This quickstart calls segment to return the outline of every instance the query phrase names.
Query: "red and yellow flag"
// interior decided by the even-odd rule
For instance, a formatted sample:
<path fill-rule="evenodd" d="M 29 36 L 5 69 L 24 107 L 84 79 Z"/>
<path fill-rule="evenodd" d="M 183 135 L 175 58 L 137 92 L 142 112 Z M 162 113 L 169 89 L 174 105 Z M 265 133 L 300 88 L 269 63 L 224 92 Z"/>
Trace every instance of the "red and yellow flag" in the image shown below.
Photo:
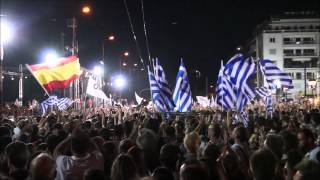
<path fill-rule="evenodd" d="M 72 81 L 76 80 L 81 73 L 79 59 L 75 56 L 68 56 L 70 57 L 65 57 L 59 58 L 55 64 L 53 65 L 46 63 L 31 65 L 27 65 L 27 67 L 36 79 L 44 89 L 48 92 L 49 92 L 55 89 L 63 89 L 69 86 Z"/>

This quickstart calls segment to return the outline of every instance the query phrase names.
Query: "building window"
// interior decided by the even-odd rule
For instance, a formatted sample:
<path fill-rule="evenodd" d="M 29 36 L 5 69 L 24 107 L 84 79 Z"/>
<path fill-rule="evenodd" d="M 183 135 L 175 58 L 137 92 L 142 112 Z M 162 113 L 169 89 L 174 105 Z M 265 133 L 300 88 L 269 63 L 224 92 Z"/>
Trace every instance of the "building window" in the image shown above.
<path fill-rule="evenodd" d="M 304 55 L 307 56 L 311 56 L 315 55 L 315 49 L 304 49 L 303 52 Z"/>
<path fill-rule="evenodd" d="M 284 49 L 283 52 L 284 55 L 287 56 L 292 56 L 294 54 L 294 50 L 292 49 Z"/>
<path fill-rule="evenodd" d="M 302 52 L 301 49 L 296 49 L 296 54 L 294 55 L 299 56 L 303 53 Z"/>
<path fill-rule="evenodd" d="M 269 49 L 269 54 L 276 54 L 276 49 Z"/>
<path fill-rule="evenodd" d="M 294 80 L 294 73 L 287 72 L 287 74 L 293 78 Z"/>
<path fill-rule="evenodd" d="M 273 37 L 269 39 L 270 44 L 271 43 L 275 43 L 275 38 Z"/>
<path fill-rule="evenodd" d="M 301 80 L 302 78 L 301 73 L 299 72 L 297 73 L 296 74 L 296 79 Z"/>
<path fill-rule="evenodd" d="M 310 72 L 307 72 L 307 79 L 310 79 L 308 80 L 313 79 L 315 78 L 315 77 L 314 73 Z"/>

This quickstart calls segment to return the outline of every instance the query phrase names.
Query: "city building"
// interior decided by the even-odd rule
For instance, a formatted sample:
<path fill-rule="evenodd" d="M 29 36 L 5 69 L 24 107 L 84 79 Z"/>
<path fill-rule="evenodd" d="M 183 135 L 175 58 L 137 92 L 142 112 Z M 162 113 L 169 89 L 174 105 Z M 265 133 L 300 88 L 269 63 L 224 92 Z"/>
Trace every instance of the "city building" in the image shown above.
<path fill-rule="evenodd" d="M 320 89 L 318 83 L 318 88 L 315 87 L 316 78 L 319 83 L 319 74 L 320 36 L 320 12 L 286 12 L 280 15 L 273 15 L 268 20 L 257 26 L 253 35 L 248 42 L 246 47 L 250 54 L 257 59 L 270 59 L 280 68 L 289 74 L 293 79 L 294 89 L 287 91 L 291 95 L 307 95 L 318 94 Z"/>

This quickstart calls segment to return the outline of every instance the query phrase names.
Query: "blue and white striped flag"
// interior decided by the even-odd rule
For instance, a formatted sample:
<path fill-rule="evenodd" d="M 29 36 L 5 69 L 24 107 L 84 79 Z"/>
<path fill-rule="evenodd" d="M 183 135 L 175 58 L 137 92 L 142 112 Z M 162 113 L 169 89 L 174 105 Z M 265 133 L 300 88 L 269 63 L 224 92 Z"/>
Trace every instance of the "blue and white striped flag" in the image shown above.
<path fill-rule="evenodd" d="M 272 105 L 272 99 L 271 90 L 266 87 L 256 87 L 255 90 L 256 93 L 259 97 L 263 99 L 266 105 L 266 107 L 267 115 L 272 117 L 273 108 Z"/>
<path fill-rule="evenodd" d="M 49 96 L 49 98 L 41 103 L 40 106 L 41 106 L 42 116 L 45 115 L 46 111 L 51 107 L 57 106 L 59 110 L 62 110 L 60 111 L 67 109 L 70 105 L 74 103 L 74 101 L 69 98 L 60 98 L 60 99 L 56 96 Z"/>
<path fill-rule="evenodd" d="M 216 90 L 216 94 L 217 104 L 225 110 L 227 111 L 229 109 L 234 109 L 235 107 L 235 103 L 237 98 L 236 96 L 236 92 L 231 82 L 230 81 L 223 72 L 224 72 L 224 68 L 223 63 L 221 60 L 221 65 L 218 77 Z"/>
<path fill-rule="evenodd" d="M 273 109 L 272 97 L 273 96 L 270 95 L 266 96 L 266 106 L 267 116 L 272 117 Z"/>
<path fill-rule="evenodd" d="M 57 96 L 49 96 L 47 100 L 45 100 L 41 103 L 40 104 L 42 115 L 43 116 L 44 116 L 46 112 L 49 108 L 50 107 L 52 107 L 56 105 L 58 100 Z"/>
<path fill-rule="evenodd" d="M 74 103 L 74 101 L 72 99 L 68 98 L 60 98 L 59 100 L 58 98 L 57 104 L 56 104 L 59 110 L 61 110 L 61 111 L 66 109 Z"/>
<path fill-rule="evenodd" d="M 172 90 L 171 90 L 168 82 L 166 79 L 165 73 L 163 68 L 160 64 L 159 60 L 156 58 L 155 62 L 154 71 L 155 78 L 158 84 L 160 92 L 161 93 L 165 103 L 167 111 L 173 111 L 174 109 L 174 103 L 172 99 Z"/>
<path fill-rule="evenodd" d="M 218 104 L 224 108 L 224 110 L 232 109 L 236 109 L 240 114 L 245 114 L 244 110 L 247 105 L 255 96 L 254 91 L 250 88 L 249 83 L 253 76 L 256 70 L 256 66 L 252 58 L 245 59 L 242 54 L 237 54 L 231 58 L 228 62 L 224 68 L 222 63 L 221 68 L 218 76 L 217 87 L 216 91 L 218 100 Z M 244 125 L 247 125 L 247 120 L 248 120 L 247 116 L 243 116 L 243 118 L 239 118 L 239 120 L 242 120 Z"/>
<path fill-rule="evenodd" d="M 264 98 L 269 95 L 270 95 L 270 90 L 266 87 L 257 87 L 255 88 L 255 92 L 260 98 Z"/>
<path fill-rule="evenodd" d="M 248 83 L 252 78 L 256 71 L 256 66 L 252 58 L 244 58 L 242 54 L 237 54 L 231 58 L 226 65 L 225 70 L 224 68 L 224 73 L 232 83 L 237 91 L 238 96 L 239 96 L 241 91 L 247 98 L 251 100 L 255 97 L 255 94 L 253 90 L 249 87 Z"/>
<path fill-rule="evenodd" d="M 281 70 L 274 64 L 273 64 L 271 60 L 264 59 L 259 61 L 260 66 L 262 71 L 262 73 L 264 76 L 265 82 L 267 86 L 271 89 L 277 89 L 283 87 L 290 89 L 294 88 L 293 87 L 292 78 L 288 74 Z"/>
<path fill-rule="evenodd" d="M 176 80 L 176 84 L 173 95 L 173 100 L 175 104 L 177 113 L 178 112 L 187 112 L 191 111 L 192 107 L 192 101 L 191 90 L 189 82 L 187 75 L 187 71 L 184 64 L 182 60 L 181 61 L 181 62 L 177 76 Z"/>
<path fill-rule="evenodd" d="M 156 108 L 159 112 L 165 112 L 167 111 L 164 100 L 162 96 L 157 82 L 154 75 L 150 70 L 148 66 L 148 73 L 150 88 L 150 90 L 152 101 Z"/>

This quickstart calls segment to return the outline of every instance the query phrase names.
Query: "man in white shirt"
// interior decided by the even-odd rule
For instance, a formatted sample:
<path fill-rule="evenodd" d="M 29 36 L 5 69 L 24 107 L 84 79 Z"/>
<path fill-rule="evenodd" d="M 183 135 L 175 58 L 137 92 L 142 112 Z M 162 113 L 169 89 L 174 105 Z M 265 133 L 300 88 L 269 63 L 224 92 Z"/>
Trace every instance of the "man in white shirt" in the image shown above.
<path fill-rule="evenodd" d="M 94 142 L 90 140 L 89 136 L 85 133 L 79 128 L 75 128 L 71 134 L 57 146 L 54 152 L 54 157 L 56 160 L 57 169 L 57 173 L 56 180 L 82 180 L 84 173 L 86 169 L 95 169 L 104 170 L 104 160 L 103 156 Z M 65 155 L 68 150 L 71 150 L 72 156 Z"/>

